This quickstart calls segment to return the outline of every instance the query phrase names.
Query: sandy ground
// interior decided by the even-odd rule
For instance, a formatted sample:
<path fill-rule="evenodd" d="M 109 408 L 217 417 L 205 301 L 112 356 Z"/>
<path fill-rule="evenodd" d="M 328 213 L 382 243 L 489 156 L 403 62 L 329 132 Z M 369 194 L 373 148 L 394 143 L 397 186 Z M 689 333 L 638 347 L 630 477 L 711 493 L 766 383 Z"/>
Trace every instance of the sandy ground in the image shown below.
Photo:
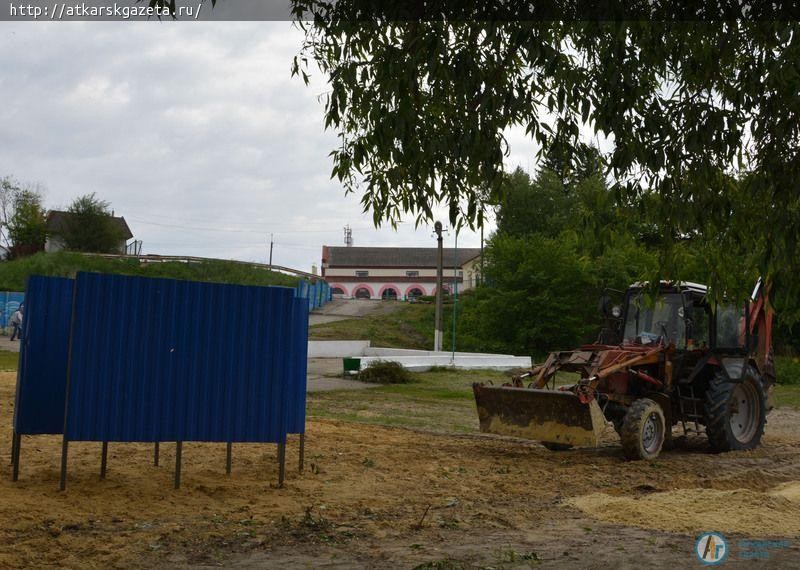
<path fill-rule="evenodd" d="M 389 314 L 402 305 L 400 301 L 363 300 L 347 299 L 334 299 L 309 315 L 309 323 L 311 326 L 319 324 L 364 317 L 365 316 Z"/>
<path fill-rule="evenodd" d="M 800 557 L 798 522 L 800 466 L 799 412 L 781 409 L 773 412 L 763 446 L 752 452 L 708 455 L 702 440 L 690 440 L 652 462 L 625 462 L 612 440 L 600 448 L 553 453 L 536 444 L 478 435 L 457 436 L 329 421 L 309 421 L 305 473 L 297 473 L 296 439 L 289 444 L 289 475 L 284 489 L 276 488 L 275 445 L 235 445 L 233 475 L 224 475 L 224 444 L 184 444 L 183 488 L 172 489 L 173 444 L 162 444 L 162 466 L 153 467 L 151 445 L 110 444 L 108 478 L 99 479 L 100 443 L 71 443 L 68 491 L 58 492 L 60 437 L 46 436 L 23 438 L 21 481 L 11 484 L 9 460 L 14 374 L 0 374 L 0 458 L 4 472 L 0 487 L 0 567 L 183 567 L 188 566 L 413 568 L 510 567 L 624 568 L 697 566 L 692 549 L 698 532 L 710 530 L 725 532 L 733 548 L 727 567 L 797 567 Z M 745 559 L 755 538 L 782 539 L 762 551 L 770 558 L 755 563 Z"/>

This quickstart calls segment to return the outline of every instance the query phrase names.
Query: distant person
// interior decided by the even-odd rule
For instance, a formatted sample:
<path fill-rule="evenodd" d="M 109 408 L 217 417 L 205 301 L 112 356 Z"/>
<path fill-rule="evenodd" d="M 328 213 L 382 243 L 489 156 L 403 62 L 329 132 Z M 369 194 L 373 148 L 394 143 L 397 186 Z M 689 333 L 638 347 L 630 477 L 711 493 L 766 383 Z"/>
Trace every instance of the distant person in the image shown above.
<path fill-rule="evenodd" d="M 12 315 L 9 322 L 12 328 L 12 332 L 10 340 L 13 341 L 17 340 L 17 338 L 22 339 L 23 306 L 21 305 Z"/>

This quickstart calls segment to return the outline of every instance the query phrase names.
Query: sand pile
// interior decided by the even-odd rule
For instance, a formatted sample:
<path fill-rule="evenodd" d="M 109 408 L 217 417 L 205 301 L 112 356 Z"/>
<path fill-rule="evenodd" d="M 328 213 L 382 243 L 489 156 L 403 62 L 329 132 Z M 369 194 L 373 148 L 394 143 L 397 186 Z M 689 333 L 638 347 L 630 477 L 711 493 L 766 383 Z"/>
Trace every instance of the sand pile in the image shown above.
<path fill-rule="evenodd" d="M 564 502 L 597 519 L 608 522 L 663 530 L 673 532 L 699 532 L 713 530 L 757 537 L 800 536 L 800 482 L 791 482 L 766 493 L 743 489 L 731 490 L 699 489 L 685 489 L 653 493 L 637 497 L 612 495 L 597 493 L 568 499 Z"/>
<path fill-rule="evenodd" d="M 800 503 L 800 482 L 796 481 L 793 481 L 779 486 L 772 490 L 770 494 L 776 496 L 784 497 L 792 501 Z"/>

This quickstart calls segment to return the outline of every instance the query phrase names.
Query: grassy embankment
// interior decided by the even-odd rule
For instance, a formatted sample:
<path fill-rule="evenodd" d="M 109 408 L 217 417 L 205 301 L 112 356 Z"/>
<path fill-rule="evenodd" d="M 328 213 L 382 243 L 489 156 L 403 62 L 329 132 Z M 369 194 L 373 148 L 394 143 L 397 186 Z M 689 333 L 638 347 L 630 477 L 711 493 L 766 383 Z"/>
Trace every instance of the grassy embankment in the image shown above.
<path fill-rule="evenodd" d="M 313 393 L 309 395 L 309 414 L 313 416 L 384 425 L 397 425 L 442 431 L 473 432 L 478 428 L 471 387 L 473 382 L 491 380 L 496 384 L 508 375 L 490 371 L 459 371 L 443 369 L 414 375 L 417 381 L 411 384 L 388 385 L 359 391 L 344 391 Z M 433 306 L 421 304 L 405 304 L 389 315 L 370 316 L 313 326 L 310 330 L 310 339 L 340 339 L 371 340 L 374 346 L 426 349 L 432 346 Z M 778 405 L 800 408 L 800 358 L 777 357 L 777 365 L 780 384 L 775 392 Z"/>
<path fill-rule="evenodd" d="M 434 308 L 432 304 L 392 302 L 397 304 L 397 309 L 389 314 L 373 315 L 312 326 L 309 331 L 309 338 L 313 340 L 371 340 L 372 346 L 426 350 L 433 349 Z"/>
<path fill-rule="evenodd" d="M 140 263 L 135 259 L 118 259 L 98 257 L 66 252 L 42 253 L 21 259 L 8 262 L 0 263 L 0 291 L 24 291 L 27 278 L 31 275 L 74 277 L 77 272 L 84 271 L 180 279 L 198 281 L 253 285 L 268 285 L 295 286 L 297 279 L 287 275 L 240 263 L 220 260 L 215 260 L 193 263 L 175 262 L 153 263 Z"/>

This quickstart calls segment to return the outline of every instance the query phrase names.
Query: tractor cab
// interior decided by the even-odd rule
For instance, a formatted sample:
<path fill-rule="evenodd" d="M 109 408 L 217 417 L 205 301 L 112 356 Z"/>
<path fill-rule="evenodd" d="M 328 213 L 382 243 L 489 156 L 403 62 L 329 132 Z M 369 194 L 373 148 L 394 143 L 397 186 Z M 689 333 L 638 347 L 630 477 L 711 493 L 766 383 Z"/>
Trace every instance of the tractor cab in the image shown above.
<path fill-rule="evenodd" d="M 707 286 L 686 281 L 677 283 L 662 281 L 656 294 L 652 294 L 647 283 L 636 283 L 628 287 L 621 305 L 610 305 L 606 296 L 600 306 L 607 320 L 606 330 L 613 331 L 614 344 L 631 344 L 646 345 L 656 343 L 672 344 L 678 351 L 706 351 L 710 349 L 719 349 L 725 352 L 747 351 L 748 341 L 746 318 L 746 306 L 723 302 L 716 304 L 709 300 Z"/>

